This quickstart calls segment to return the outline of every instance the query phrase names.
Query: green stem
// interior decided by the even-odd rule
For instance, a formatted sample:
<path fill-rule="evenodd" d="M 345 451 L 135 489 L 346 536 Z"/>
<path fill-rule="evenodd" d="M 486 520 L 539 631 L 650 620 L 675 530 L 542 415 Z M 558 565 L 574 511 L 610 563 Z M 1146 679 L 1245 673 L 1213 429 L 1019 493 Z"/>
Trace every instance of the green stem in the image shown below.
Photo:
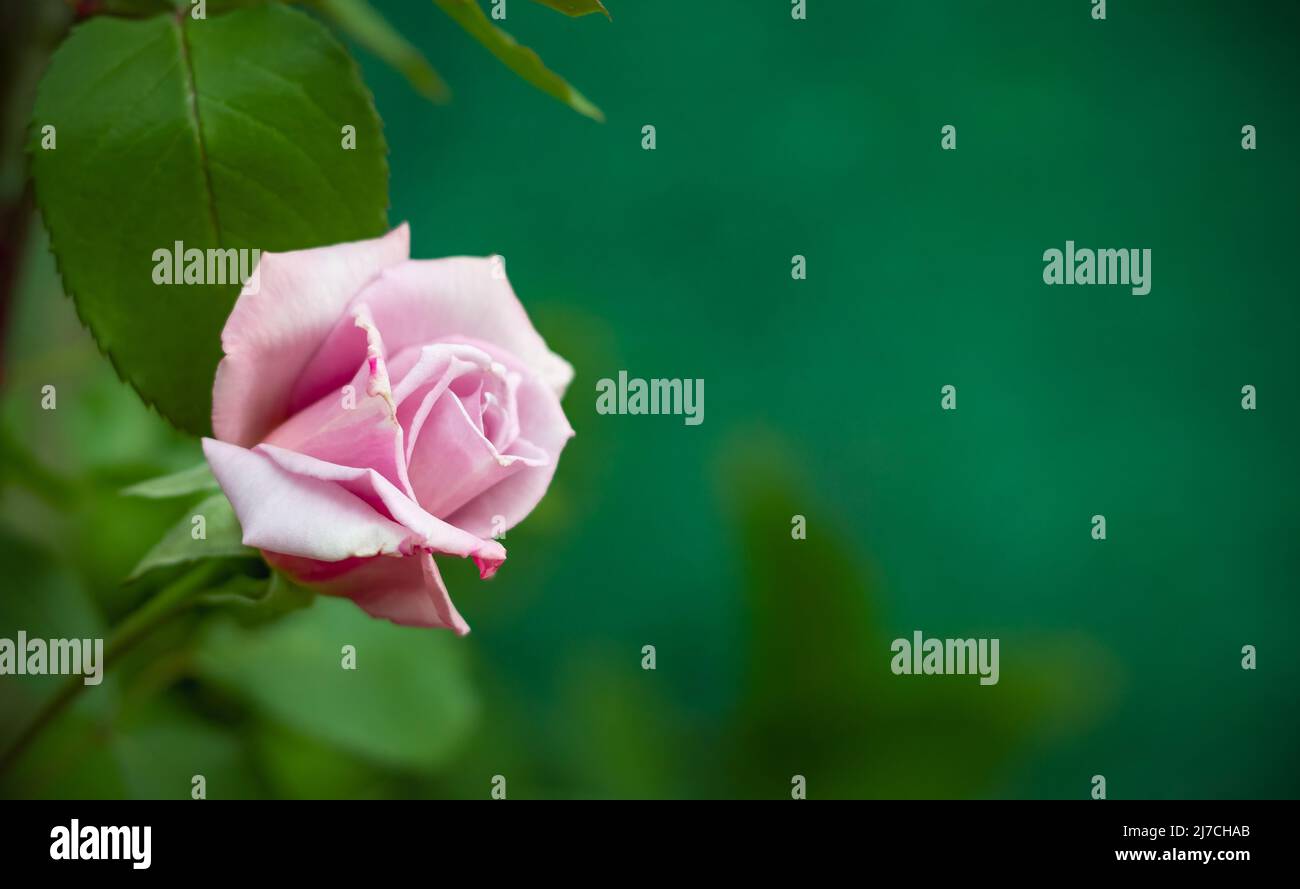
<path fill-rule="evenodd" d="M 179 578 L 125 618 L 114 631 L 105 646 L 102 666 L 104 670 L 146 638 L 155 630 L 188 611 L 200 602 L 197 592 L 205 588 L 222 566 L 217 560 L 205 562 Z M 82 674 L 70 675 L 59 689 L 42 707 L 33 721 L 0 758 L 0 778 L 18 761 L 43 730 L 59 716 L 79 695 L 86 686 Z"/>

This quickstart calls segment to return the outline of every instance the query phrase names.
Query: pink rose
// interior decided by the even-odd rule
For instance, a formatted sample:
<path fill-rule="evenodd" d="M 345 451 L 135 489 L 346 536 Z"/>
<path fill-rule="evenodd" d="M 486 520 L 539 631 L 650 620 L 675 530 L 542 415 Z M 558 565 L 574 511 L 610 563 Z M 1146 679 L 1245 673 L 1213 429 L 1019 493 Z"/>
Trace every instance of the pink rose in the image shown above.
<path fill-rule="evenodd" d="M 451 602 L 433 555 L 473 556 L 484 579 L 507 558 L 497 536 L 523 519 L 545 494 L 571 430 L 559 400 L 573 373 L 570 364 L 551 352 L 533 327 L 496 261 L 476 258 L 409 260 L 409 229 L 404 225 L 379 239 L 261 257 L 256 278 L 240 295 L 221 335 L 224 352 L 213 386 L 213 439 L 203 439 L 204 453 L 241 522 L 244 543 L 262 550 L 271 564 L 319 592 L 349 597 L 371 615 L 407 625 L 448 627 L 463 635 L 469 627 Z"/>

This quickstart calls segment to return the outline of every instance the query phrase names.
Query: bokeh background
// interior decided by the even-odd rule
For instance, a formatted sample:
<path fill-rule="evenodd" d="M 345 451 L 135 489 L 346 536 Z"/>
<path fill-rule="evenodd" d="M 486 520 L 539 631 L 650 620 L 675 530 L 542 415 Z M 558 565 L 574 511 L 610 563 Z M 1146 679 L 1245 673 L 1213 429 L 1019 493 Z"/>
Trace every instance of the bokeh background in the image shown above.
<path fill-rule="evenodd" d="M 1100 773 L 1112 798 L 1297 796 L 1298 477 L 1295 240 L 1300 212 L 1294 3 L 1110 2 L 1107 22 L 1092 21 L 1087 0 L 881 3 L 810 1 L 807 21 L 792 21 L 787 1 L 685 3 L 607 0 L 614 18 L 567 19 L 532 3 L 509 0 L 507 27 L 606 111 L 604 125 L 580 117 L 516 79 L 422 0 L 380 0 L 376 4 L 433 62 L 455 90 L 452 104 L 435 108 L 371 55 L 356 51 L 390 142 L 392 222 L 411 222 L 414 256 L 503 253 L 514 285 L 544 335 L 578 370 L 564 406 L 576 430 L 549 497 L 506 541 L 511 560 L 490 583 L 459 563 L 444 572 L 473 633 L 466 640 L 369 621 L 347 601 L 321 600 L 270 625 L 245 626 L 220 613 L 197 613 L 156 634 L 51 728 L 0 783 L 2 795 L 189 797 L 193 774 L 205 775 L 208 797 L 488 797 L 494 775 L 506 776 L 510 797 L 789 797 L 792 775 L 806 775 L 809 797 L 1087 797 Z M 198 462 L 198 444 L 173 432 L 118 381 L 74 316 L 38 227 L 28 241 L 5 327 L 0 524 L 0 635 L 101 636 L 148 592 L 122 578 L 189 503 L 122 498 L 123 485 Z M 1000 638 L 1002 681 L 891 675 L 889 641 L 919 628 L 928 636 Z M 1041 253 L 1070 239 L 1089 247 L 1151 247 L 1153 289 L 1043 286 Z M 705 420 L 595 414 L 594 382 L 618 374 L 705 380 Z M 0 745 L 17 733 L 59 681 L 0 676 Z M 339 670 L 340 645 L 358 646 L 358 671 Z M 942 125 L 957 126 L 958 151 L 939 150 Z M 939 410 L 943 385 L 958 387 L 958 410 Z M 1242 125 L 1258 127 L 1258 151 L 1241 150 Z M 791 280 L 791 255 L 807 256 L 808 280 Z M 1258 387 L 1258 410 L 1240 409 L 1244 384 Z M 58 410 L 40 410 L 45 384 L 57 386 Z M 657 127 L 657 150 L 641 150 L 642 125 Z M 1241 669 L 1245 644 L 1258 647 L 1258 670 Z M 807 517 L 808 539 L 791 539 L 794 514 Z M 643 645 L 656 645 L 657 670 L 642 670 Z M 1107 516 L 1107 540 L 1090 537 L 1096 513 Z"/>

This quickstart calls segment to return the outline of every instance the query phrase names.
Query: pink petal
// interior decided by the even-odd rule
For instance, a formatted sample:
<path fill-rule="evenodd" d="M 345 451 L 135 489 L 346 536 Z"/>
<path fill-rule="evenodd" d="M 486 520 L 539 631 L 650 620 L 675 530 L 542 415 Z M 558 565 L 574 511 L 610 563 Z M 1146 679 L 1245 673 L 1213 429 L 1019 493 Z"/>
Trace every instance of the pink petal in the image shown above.
<path fill-rule="evenodd" d="M 519 454 L 545 454 L 548 459 L 544 463 L 533 461 L 487 489 L 446 517 L 449 522 L 474 534 L 485 537 L 513 527 L 530 513 L 547 491 L 557 468 L 561 452 L 574 433 L 556 397 L 547 385 L 535 377 L 523 376 L 519 384 L 516 399 L 519 434 L 507 451 Z"/>
<path fill-rule="evenodd" d="M 340 329 L 359 345 L 365 358 L 350 381 L 351 391 L 347 402 L 342 388 L 330 391 L 315 403 L 299 411 L 272 432 L 264 443 L 305 454 L 329 463 L 374 469 L 406 493 L 413 497 L 407 475 L 404 433 L 398 422 L 384 354 L 383 342 L 365 306 L 354 307 L 351 322 Z"/>
<path fill-rule="evenodd" d="M 469 632 L 469 626 L 453 604 L 434 560 L 427 551 L 407 557 L 382 556 L 365 559 L 347 560 L 344 570 L 330 570 L 335 566 L 298 559 L 287 559 L 268 554 L 268 560 L 277 568 L 320 593 L 350 598 L 370 615 L 408 626 L 448 628 L 463 636 Z"/>
<path fill-rule="evenodd" d="M 463 557 L 474 557 L 479 566 L 481 576 L 489 577 L 506 558 L 505 549 L 496 541 L 480 537 L 435 517 L 373 469 L 339 465 L 263 443 L 252 452 L 265 455 L 280 468 L 297 477 L 331 482 L 371 506 L 377 513 L 389 517 L 408 530 L 410 536 L 400 551 L 407 554 L 418 548 Z"/>
<path fill-rule="evenodd" d="M 421 396 L 432 388 L 444 389 L 463 377 L 480 376 L 484 374 L 504 374 L 504 368 L 486 351 L 478 346 L 459 343 L 441 343 L 403 350 L 394 361 L 394 373 L 399 374 L 399 381 L 394 388 L 394 398 L 400 405 L 417 395 Z"/>
<path fill-rule="evenodd" d="M 213 393 L 213 428 L 217 439 L 251 447 L 288 416 L 287 402 L 294 384 L 355 295 L 382 270 L 409 258 L 409 232 L 405 223 L 379 239 L 298 251 L 262 254 L 256 273 L 239 297 L 222 333 L 222 343 L 226 356 L 218 366 Z"/>
<path fill-rule="evenodd" d="M 505 277 L 491 259 L 458 257 L 434 260 L 406 261 L 388 268 L 356 297 L 368 305 L 393 355 L 409 347 L 458 340 L 479 340 L 513 354 L 528 368 L 543 379 L 558 398 L 574 375 L 570 364 L 550 350 L 532 324 Z M 333 359 L 333 354 L 325 354 L 307 370 L 312 381 L 338 375 L 338 368 L 326 367 Z"/>
<path fill-rule="evenodd" d="M 327 562 L 386 554 L 410 554 L 420 550 L 432 550 L 462 557 L 474 556 L 483 577 L 490 576 L 507 556 L 503 547 L 494 540 L 484 540 L 429 515 L 375 470 L 340 466 L 264 444 L 252 450 L 205 438 L 203 448 L 215 475 L 240 520 L 244 543 L 267 551 Z"/>
<path fill-rule="evenodd" d="M 410 530 L 377 512 L 371 505 L 333 482 L 290 472 L 264 454 L 205 437 L 202 447 L 216 478 L 234 508 L 241 525 L 244 544 L 273 552 L 332 562 L 355 556 L 371 556 L 402 551 L 413 534 Z"/>
<path fill-rule="evenodd" d="M 458 396 L 449 390 L 439 394 L 431 392 L 428 397 L 437 399 L 426 409 L 422 404 L 422 424 L 412 429 L 414 444 L 409 470 L 416 499 L 432 514 L 445 518 L 484 492 L 528 467 L 539 467 L 551 462 L 546 453 L 531 449 L 521 454 L 502 454 L 476 426 Z"/>

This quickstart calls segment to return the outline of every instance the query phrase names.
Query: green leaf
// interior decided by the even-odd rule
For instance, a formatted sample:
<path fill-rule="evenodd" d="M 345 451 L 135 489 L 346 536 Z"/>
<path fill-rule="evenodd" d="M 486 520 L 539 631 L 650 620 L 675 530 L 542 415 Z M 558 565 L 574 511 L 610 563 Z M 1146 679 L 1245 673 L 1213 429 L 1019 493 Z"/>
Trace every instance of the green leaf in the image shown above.
<path fill-rule="evenodd" d="M 196 656 L 201 676 L 238 695 L 271 722 L 387 766 L 430 772 L 454 753 L 471 731 L 478 708 L 467 678 L 464 644 L 450 633 L 398 626 L 369 617 L 351 601 L 320 595 L 310 607 L 287 615 L 277 622 L 242 630 L 227 621 L 217 625 Z M 355 669 L 343 669 L 343 646 L 355 648 Z"/>
<path fill-rule="evenodd" d="M 315 592 L 294 582 L 281 573 L 273 571 L 269 577 L 252 577 L 245 575 L 234 575 L 214 590 L 203 595 L 200 600 L 206 605 L 230 608 L 229 612 L 241 625 L 252 626 L 275 620 L 288 613 L 307 607 L 312 604 L 316 596 Z"/>
<path fill-rule="evenodd" d="M 151 569 L 213 558 L 256 557 L 258 552 L 242 544 L 242 533 L 233 509 L 224 494 L 217 492 L 187 512 L 141 560 L 132 571 L 128 579 L 136 579 Z M 196 539 L 197 517 L 203 517 L 204 537 Z"/>
<path fill-rule="evenodd" d="M 891 639 L 912 632 L 906 618 L 878 616 L 886 596 L 854 550 L 854 524 L 819 507 L 788 446 L 764 431 L 740 432 L 723 448 L 726 501 L 734 516 L 746 571 L 744 584 L 751 625 L 744 694 L 731 735 L 724 743 L 726 767 L 717 796 L 784 796 L 790 792 L 768 776 L 802 774 L 827 797 L 942 798 L 987 796 L 1044 725 L 1058 725 L 1076 710 L 1092 714 L 1106 679 L 1077 670 L 1078 643 L 1060 640 L 1023 638 L 1002 647 L 1035 667 L 1017 670 L 1004 659 L 1000 683 L 988 688 L 969 676 L 897 677 L 890 672 Z M 795 514 L 808 517 L 807 539 L 795 539 L 791 531 Z"/>
<path fill-rule="evenodd" d="M 247 745 L 233 729 L 214 720 L 206 720 L 164 699 L 128 713 L 110 737 L 112 748 L 121 767 L 129 796 L 136 799 L 192 799 L 194 775 L 203 775 L 206 799 L 246 798 L 260 795 L 256 772 L 251 766 Z"/>
<path fill-rule="evenodd" d="M 546 67 L 534 51 L 517 43 L 510 35 L 494 26 L 475 0 L 433 0 L 439 7 L 468 33 L 482 44 L 505 65 L 529 83 L 564 103 L 579 113 L 599 121 L 605 120 L 603 113 L 562 78 Z"/>
<path fill-rule="evenodd" d="M 410 796 L 404 776 L 395 780 L 381 768 L 321 742 L 314 737 L 290 730 L 275 724 L 263 724 L 251 739 L 258 756 L 260 770 L 272 788 L 272 796 L 281 799 L 365 799 L 383 798 L 386 780 L 392 792 Z"/>
<path fill-rule="evenodd" d="M 316 7 L 340 30 L 358 44 L 370 51 L 404 76 L 413 88 L 430 101 L 441 103 L 450 99 L 450 91 L 445 82 L 420 52 L 376 10 L 365 0 L 315 0 Z"/>
<path fill-rule="evenodd" d="M 30 638 L 104 638 L 105 627 L 89 593 L 75 572 L 52 552 L 21 538 L 4 525 L 0 525 L 0 564 L 5 566 L 5 582 L 0 589 L 0 638 L 13 640 L 19 630 L 24 630 Z M 64 677 L 42 675 L 20 676 L 0 674 L 0 712 L 6 715 L 0 722 L 0 752 L 6 750 L 13 736 L 28 723 L 38 707 L 61 687 Z M 109 708 L 103 696 L 94 696 L 93 711 L 102 715 Z"/>
<path fill-rule="evenodd" d="M 604 14 L 608 18 L 612 18 L 600 0 L 535 0 L 533 1 L 561 12 L 572 17 L 577 17 L 599 12 Z"/>
<path fill-rule="evenodd" d="M 39 738 L 0 778 L 0 799 L 31 798 L 62 799 L 119 798 L 125 793 L 118 764 L 108 750 L 92 741 L 103 736 L 118 703 L 118 685 L 113 671 L 107 671 L 101 685 L 89 688 L 57 719 L 46 726 Z M 22 539 L 0 523 L 0 563 L 5 569 L 5 582 L 0 587 L 0 638 L 13 639 L 21 629 L 31 638 L 102 639 L 107 634 L 103 619 L 77 574 L 53 552 Z M 32 725 L 41 709 L 63 688 L 68 677 L 45 675 L 3 675 L 0 679 L 0 756 L 9 752 L 18 735 Z"/>
<path fill-rule="evenodd" d="M 272 3 L 201 20 L 169 15 L 140 20 L 98 16 L 77 26 L 54 56 L 39 88 L 28 142 L 37 197 L 67 292 L 74 297 L 79 313 L 122 376 L 177 426 L 197 434 L 209 430 L 213 374 L 221 353 L 220 332 L 239 289 L 238 283 L 154 284 L 155 269 L 178 241 L 187 249 L 289 250 L 377 236 L 386 229 L 387 167 L 379 117 L 351 59 L 323 25 L 300 12 Z M 342 127 L 355 126 L 356 150 L 342 149 Z M 49 126 L 55 127 L 55 148 L 41 148 Z"/>
<path fill-rule="evenodd" d="M 122 495 L 154 499 L 166 499 L 179 497 L 203 491 L 217 490 L 219 486 L 208 465 L 205 461 L 189 469 L 137 483 L 122 490 Z"/>
<path fill-rule="evenodd" d="M 177 8 L 174 0 L 104 0 L 100 8 L 103 13 L 111 15 L 138 17 L 154 15 L 171 12 L 175 12 Z"/>

